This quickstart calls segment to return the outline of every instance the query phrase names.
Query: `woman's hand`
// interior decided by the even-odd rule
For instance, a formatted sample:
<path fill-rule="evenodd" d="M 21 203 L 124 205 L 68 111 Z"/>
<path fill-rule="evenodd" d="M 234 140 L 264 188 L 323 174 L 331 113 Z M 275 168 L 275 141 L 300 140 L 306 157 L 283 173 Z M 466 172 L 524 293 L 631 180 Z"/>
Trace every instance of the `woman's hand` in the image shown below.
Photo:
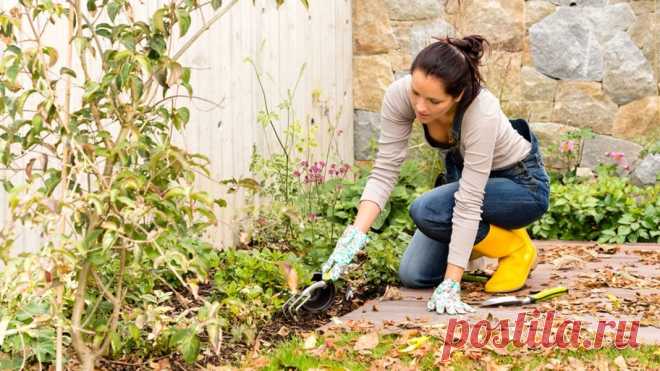
<path fill-rule="evenodd" d="M 339 239 L 334 250 L 326 262 L 322 266 L 323 279 L 337 280 L 341 275 L 348 264 L 350 264 L 354 257 L 366 244 L 369 240 L 367 235 L 353 225 L 349 225 L 345 230 Z"/>
<path fill-rule="evenodd" d="M 460 284 L 451 278 L 446 278 L 435 290 L 431 298 L 427 304 L 427 308 L 430 312 L 435 310 L 438 314 L 443 314 L 446 310 L 446 313 L 451 315 L 456 314 L 462 314 L 475 312 L 475 310 L 469 305 L 461 301 L 460 294 Z"/>

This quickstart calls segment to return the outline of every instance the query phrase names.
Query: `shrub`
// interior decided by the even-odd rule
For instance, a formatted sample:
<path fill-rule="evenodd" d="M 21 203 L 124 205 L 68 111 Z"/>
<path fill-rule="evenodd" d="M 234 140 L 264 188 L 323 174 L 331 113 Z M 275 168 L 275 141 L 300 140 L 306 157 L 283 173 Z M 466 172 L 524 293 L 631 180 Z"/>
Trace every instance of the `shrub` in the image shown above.
<path fill-rule="evenodd" d="M 547 239 L 578 240 L 591 240 L 604 243 L 647 242 L 660 242 L 659 222 L 660 204 L 658 197 L 660 185 L 648 187 L 638 187 L 632 184 L 628 178 L 615 175 L 614 165 L 599 167 L 597 179 L 584 181 L 573 177 L 565 184 L 557 179 L 552 181 L 549 211 L 540 220 L 533 224 L 531 231 L 536 238 Z"/>

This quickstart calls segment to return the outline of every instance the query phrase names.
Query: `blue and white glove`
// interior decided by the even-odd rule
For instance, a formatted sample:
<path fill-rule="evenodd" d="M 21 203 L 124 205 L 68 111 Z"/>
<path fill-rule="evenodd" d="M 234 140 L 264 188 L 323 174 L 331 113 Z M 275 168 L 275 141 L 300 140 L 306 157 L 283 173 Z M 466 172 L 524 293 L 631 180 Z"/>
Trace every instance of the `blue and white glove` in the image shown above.
<path fill-rule="evenodd" d="M 438 314 L 442 314 L 446 311 L 449 315 L 458 314 L 462 314 L 475 312 L 475 310 L 469 305 L 461 301 L 460 294 L 460 284 L 452 279 L 447 277 L 435 290 L 431 298 L 427 303 L 427 308 L 430 312 L 435 310 Z"/>
<path fill-rule="evenodd" d="M 323 280 L 330 279 L 334 281 L 339 278 L 348 264 L 350 264 L 354 257 L 366 244 L 369 240 L 368 236 L 353 225 L 349 225 L 344 231 L 342 235 L 339 239 L 334 250 L 326 262 L 322 266 Z"/>

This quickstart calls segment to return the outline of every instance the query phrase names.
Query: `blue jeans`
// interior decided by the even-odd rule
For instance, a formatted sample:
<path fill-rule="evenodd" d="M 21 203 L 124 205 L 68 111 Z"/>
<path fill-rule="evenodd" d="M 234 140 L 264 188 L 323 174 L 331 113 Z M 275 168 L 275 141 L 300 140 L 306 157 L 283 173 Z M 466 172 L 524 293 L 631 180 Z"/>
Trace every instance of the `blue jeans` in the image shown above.
<path fill-rule="evenodd" d="M 415 288 L 434 287 L 444 279 L 452 229 L 452 218 L 455 202 L 454 195 L 458 188 L 463 162 L 457 147 L 456 148 L 449 151 L 445 159 L 446 183 L 438 186 L 419 197 L 411 205 L 409 211 L 412 218 L 417 227 L 412 239 L 400 262 L 399 276 L 404 286 Z M 539 219 L 548 210 L 549 188 L 549 180 L 539 148 L 538 141 L 524 120 L 511 120 L 512 126 L 532 144 L 531 152 L 522 160 L 504 169 L 491 171 L 485 190 L 481 217 L 475 243 L 482 241 L 488 233 L 491 224 L 507 229 L 516 229 L 524 227 Z"/>

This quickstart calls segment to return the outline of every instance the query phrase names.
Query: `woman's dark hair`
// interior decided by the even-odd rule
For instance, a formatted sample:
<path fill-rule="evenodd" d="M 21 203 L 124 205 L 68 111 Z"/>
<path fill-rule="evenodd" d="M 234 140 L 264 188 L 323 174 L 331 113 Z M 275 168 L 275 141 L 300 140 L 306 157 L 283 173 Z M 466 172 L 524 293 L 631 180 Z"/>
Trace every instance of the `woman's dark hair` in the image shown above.
<path fill-rule="evenodd" d="M 412 73 L 416 70 L 420 70 L 441 80 L 445 87 L 447 94 L 457 98 L 463 90 L 464 94 L 459 104 L 459 109 L 466 109 L 479 93 L 483 79 L 479 71 L 480 62 L 486 47 L 490 47 L 489 42 L 479 35 L 470 35 L 461 39 L 448 37 L 434 39 L 438 40 L 424 48 L 415 58 L 411 66 L 410 72 Z"/>

